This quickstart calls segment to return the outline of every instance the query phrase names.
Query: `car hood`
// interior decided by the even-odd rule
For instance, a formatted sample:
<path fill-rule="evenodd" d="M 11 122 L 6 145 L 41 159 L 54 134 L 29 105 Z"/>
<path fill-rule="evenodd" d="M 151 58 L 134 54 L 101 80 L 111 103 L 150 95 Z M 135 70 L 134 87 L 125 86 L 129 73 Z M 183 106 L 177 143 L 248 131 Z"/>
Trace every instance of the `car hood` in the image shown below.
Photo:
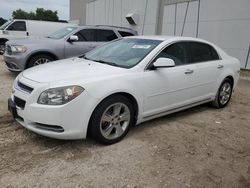
<path fill-rule="evenodd" d="M 11 45 L 25 45 L 40 44 L 46 44 L 52 42 L 50 41 L 55 41 L 58 39 L 54 39 L 43 37 L 30 37 L 28 38 L 24 38 L 16 39 L 8 41 L 8 44 Z"/>
<path fill-rule="evenodd" d="M 120 74 L 127 71 L 127 69 L 113 66 L 96 62 L 91 61 L 80 58 L 70 58 L 72 59 L 67 59 L 51 62 L 47 64 L 37 66 L 26 70 L 22 73 L 23 77 L 36 82 L 45 83 L 51 83 L 59 81 L 82 80 L 96 79 L 102 77 L 106 77 L 118 74 Z"/>

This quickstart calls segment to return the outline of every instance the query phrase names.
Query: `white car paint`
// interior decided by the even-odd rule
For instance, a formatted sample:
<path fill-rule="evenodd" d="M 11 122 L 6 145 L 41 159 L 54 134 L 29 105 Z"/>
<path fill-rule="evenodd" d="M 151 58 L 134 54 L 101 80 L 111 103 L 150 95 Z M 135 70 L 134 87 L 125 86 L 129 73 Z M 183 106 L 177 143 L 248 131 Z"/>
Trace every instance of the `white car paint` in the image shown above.
<path fill-rule="evenodd" d="M 14 82 L 12 97 L 16 96 L 26 101 L 25 109 L 17 108 L 17 114 L 24 119 L 17 118 L 16 120 L 26 128 L 44 136 L 61 139 L 79 139 L 86 138 L 87 130 L 91 115 L 98 104 L 107 97 L 113 94 L 121 92 L 131 94 L 135 99 L 138 106 L 138 111 L 137 124 L 141 123 L 145 121 L 193 106 L 214 100 L 219 87 L 223 80 L 228 76 L 232 76 L 234 80 L 234 88 L 239 78 L 240 64 L 238 60 L 228 55 L 218 47 L 204 40 L 184 37 L 152 36 L 129 37 L 132 38 L 155 39 L 164 41 L 153 50 L 137 65 L 129 69 L 121 68 L 95 62 L 79 58 L 66 59 L 29 69 L 21 73 Z M 147 65 L 164 47 L 178 41 L 198 41 L 209 44 L 215 48 L 222 60 L 212 62 L 206 62 L 179 66 L 154 70 L 146 70 Z M 42 92 L 50 88 L 53 88 L 70 85 L 78 85 L 85 89 L 80 96 L 66 104 L 57 106 L 43 105 L 37 103 L 38 98 Z M 64 132 L 60 133 L 40 129 L 36 127 L 36 123 L 40 123 L 50 125 L 58 125 L 64 127 Z M 17 80 L 35 89 L 30 94 L 20 89 L 17 85 Z M 188 69 L 193 70 L 194 74 L 184 74 Z M 222 65 L 222 69 L 217 68 Z"/>

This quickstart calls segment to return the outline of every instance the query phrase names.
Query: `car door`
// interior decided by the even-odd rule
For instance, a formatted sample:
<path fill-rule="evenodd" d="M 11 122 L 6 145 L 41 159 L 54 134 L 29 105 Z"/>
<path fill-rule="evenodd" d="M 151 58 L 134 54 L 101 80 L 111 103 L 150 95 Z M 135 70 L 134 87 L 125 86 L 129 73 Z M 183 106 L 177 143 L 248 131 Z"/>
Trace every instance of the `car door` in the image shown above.
<path fill-rule="evenodd" d="M 95 30 L 93 29 L 83 29 L 73 34 L 76 35 L 78 38 L 78 40 L 72 42 L 68 40 L 65 41 L 65 55 L 66 59 L 68 57 L 78 56 L 83 54 L 91 50 L 96 46 L 92 44 L 94 44 L 96 43 L 95 40 Z"/>
<path fill-rule="evenodd" d="M 161 68 L 154 70 L 149 70 L 145 71 L 144 76 L 145 84 L 144 88 L 146 88 L 144 92 L 145 93 L 144 100 L 144 118 L 149 118 L 151 116 L 184 106 L 190 103 L 191 76 L 187 72 L 190 66 L 188 63 L 189 55 L 186 50 L 184 42 L 178 42 L 168 46 L 160 52 L 158 56 L 151 62 L 153 62 L 159 58 L 163 57 L 172 59 L 175 63 L 175 67 Z"/>
<path fill-rule="evenodd" d="M 191 102 L 196 102 L 206 100 L 208 100 L 215 95 L 215 88 L 216 82 L 221 70 L 223 67 L 223 65 L 220 65 L 221 60 L 220 59 L 217 52 L 216 51 L 213 47 L 207 44 L 200 42 L 191 41 L 186 44 L 186 47 L 190 55 L 189 68 L 191 72 L 190 72 L 189 76 L 191 86 L 190 93 L 190 98 Z"/>
<path fill-rule="evenodd" d="M 7 27 L 5 33 L 6 31 L 8 35 L 10 35 L 20 37 L 28 36 L 27 28 L 26 26 L 26 22 L 24 21 L 16 21 L 14 22 Z"/>

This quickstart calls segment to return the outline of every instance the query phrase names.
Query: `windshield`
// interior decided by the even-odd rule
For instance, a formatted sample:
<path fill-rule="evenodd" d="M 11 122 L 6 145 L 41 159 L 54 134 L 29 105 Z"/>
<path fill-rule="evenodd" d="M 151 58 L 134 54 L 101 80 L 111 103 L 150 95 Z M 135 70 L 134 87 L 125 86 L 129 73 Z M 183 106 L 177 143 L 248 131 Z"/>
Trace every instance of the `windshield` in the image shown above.
<path fill-rule="evenodd" d="M 1 26 L 0 25 L 0 30 L 4 30 L 11 22 L 12 24 L 12 20 L 10 20 L 8 21 Z"/>
<path fill-rule="evenodd" d="M 159 44 L 162 42 L 158 40 L 141 39 L 131 38 L 125 38 L 123 39 L 114 41 L 114 42 L 109 43 L 89 52 L 84 55 L 84 58 L 87 59 L 98 62 L 126 68 L 130 68 L 136 65 Z"/>
<path fill-rule="evenodd" d="M 63 28 L 49 35 L 48 38 L 56 39 L 60 39 L 66 36 L 73 31 L 77 29 L 77 27 L 65 27 L 67 28 Z"/>

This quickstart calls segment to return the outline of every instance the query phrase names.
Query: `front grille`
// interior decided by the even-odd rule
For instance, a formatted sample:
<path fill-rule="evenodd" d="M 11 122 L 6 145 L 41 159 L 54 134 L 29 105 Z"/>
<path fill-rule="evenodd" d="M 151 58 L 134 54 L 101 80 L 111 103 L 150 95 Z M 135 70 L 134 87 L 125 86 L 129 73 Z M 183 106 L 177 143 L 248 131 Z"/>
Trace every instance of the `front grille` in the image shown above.
<path fill-rule="evenodd" d="M 19 88 L 29 93 L 31 93 L 33 90 L 34 89 L 24 84 L 19 81 L 18 80 L 17 84 Z"/>
<path fill-rule="evenodd" d="M 36 123 L 36 127 L 40 129 L 46 130 L 47 131 L 60 132 L 64 132 L 64 130 L 61 126 L 51 125 L 44 124 L 38 123 Z"/>
<path fill-rule="evenodd" d="M 7 54 L 11 55 L 12 53 L 11 47 L 8 45 L 6 45 L 5 49 L 7 53 Z"/>
<path fill-rule="evenodd" d="M 14 97 L 14 101 L 17 106 L 23 109 L 25 108 L 25 106 L 26 102 L 23 100 L 15 96 Z"/>

